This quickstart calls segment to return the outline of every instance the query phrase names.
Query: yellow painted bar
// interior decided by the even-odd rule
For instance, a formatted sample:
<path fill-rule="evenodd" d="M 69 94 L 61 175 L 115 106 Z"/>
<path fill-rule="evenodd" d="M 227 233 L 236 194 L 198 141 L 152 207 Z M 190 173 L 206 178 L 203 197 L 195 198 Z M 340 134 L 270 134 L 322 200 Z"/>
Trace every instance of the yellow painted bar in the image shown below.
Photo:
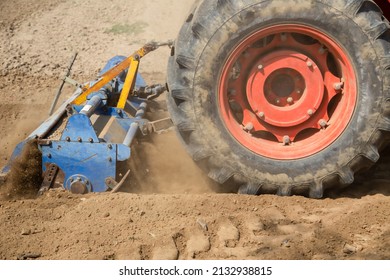
<path fill-rule="evenodd" d="M 74 100 L 73 104 L 78 105 L 83 104 L 86 100 L 88 95 L 99 90 L 100 89 L 117 76 L 123 71 L 128 68 L 133 57 L 129 57 L 124 60 L 120 63 L 102 75 L 101 79 L 100 79 L 93 85 L 86 90 L 79 96 Z"/>
<path fill-rule="evenodd" d="M 138 56 L 138 60 L 150 52 L 156 49 L 156 46 L 148 44 L 138 50 L 130 56 L 114 67 L 106 72 L 102 76 L 95 84 L 90 87 L 84 87 L 84 90 L 71 104 L 80 105 L 85 102 L 89 94 L 97 91 L 103 87 L 113 79 L 118 76 L 121 72 L 127 69 L 130 65 L 132 61 L 136 61 L 134 57 Z M 139 61 L 137 61 L 136 71 L 138 69 Z M 131 71 L 129 69 L 128 77 Z M 132 75 L 135 76 L 136 73 Z M 130 86 L 131 88 L 131 83 Z M 128 97 L 128 92 L 127 95 Z"/>
<path fill-rule="evenodd" d="M 122 109 L 125 107 L 128 96 L 134 85 L 136 79 L 137 71 L 138 73 L 139 61 L 134 59 L 133 59 L 130 64 L 128 73 L 127 74 L 119 100 L 117 106 L 117 108 Z"/>

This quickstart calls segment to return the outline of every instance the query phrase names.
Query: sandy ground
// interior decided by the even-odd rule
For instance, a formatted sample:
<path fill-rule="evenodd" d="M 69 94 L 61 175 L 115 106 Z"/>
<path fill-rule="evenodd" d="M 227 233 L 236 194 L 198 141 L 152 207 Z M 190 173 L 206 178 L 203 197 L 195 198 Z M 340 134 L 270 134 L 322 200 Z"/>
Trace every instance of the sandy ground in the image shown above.
<path fill-rule="evenodd" d="M 302 197 L 280 197 L 265 195 L 258 197 L 218 193 L 219 187 L 209 180 L 194 164 L 182 148 L 173 131 L 141 139 L 134 146 L 133 164 L 143 180 L 131 193 L 74 195 L 54 189 L 37 199 L 16 198 L 8 199 L 6 189 L 0 190 L 0 259 L 262 259 L 390 259 L 390 183 L 385 180 L 364 179 L 340 193 L 329 193 L 327 199 L 315 200 Z M 164 41 L 175 37 L 193 1 L 167 0 L 147 0 L 143 1 L 123 0 L 2 0 L 0 7 L 0 167 L 6 163 L 15 145 L 45 119 L 52 99 L 70 58 L 75 51 L 80 52 L 72 74 L 77 81 L 92 80 L 107 60 L 117 54 L 127 55 L 149 40 Z M 141 71 L 149 83 L 164 82 L 169 48 L 157 51 L 144 58 L 141 64 Z M 63 99 L 71 93 L 71 88 L 67 87 Z"/>

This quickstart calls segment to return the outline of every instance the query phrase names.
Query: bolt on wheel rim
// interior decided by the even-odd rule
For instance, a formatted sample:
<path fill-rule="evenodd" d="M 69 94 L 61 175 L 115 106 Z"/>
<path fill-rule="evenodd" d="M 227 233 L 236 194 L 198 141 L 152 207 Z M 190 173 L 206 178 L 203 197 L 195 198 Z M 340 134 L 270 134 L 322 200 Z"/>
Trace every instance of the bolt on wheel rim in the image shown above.
<path fill-rule="evenodd" d="M 351 120 L 357 101 L 357 90 L 355 73 L 345 50 L 335 41 L 321 31 L 308 26 L 287 24 L 270 27 L 256 32 L 243 39 L 233 51 L 223 66 L 219 82 L 218 98 L 221 116 L 227 128 L 237 141 L 248 149 L 262 156 L 277 159 L 297 159 L 315 154 L 332 144 L 343 132 Z"/>

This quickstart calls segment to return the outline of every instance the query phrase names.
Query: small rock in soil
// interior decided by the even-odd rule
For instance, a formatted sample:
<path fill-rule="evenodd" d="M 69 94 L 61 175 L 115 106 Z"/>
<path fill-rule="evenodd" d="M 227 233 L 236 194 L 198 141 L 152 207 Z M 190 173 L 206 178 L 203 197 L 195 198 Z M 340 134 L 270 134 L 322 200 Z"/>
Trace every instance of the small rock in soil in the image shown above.
<path fill-rule="evenodd" d="M 29 229 L 22 229 L 21 234 L 22 235 L 30 235 L 31 234 L 31 230 Z"/>
<path fill-rule="evenodd" d="M 204 220 L 200 219 L 198 219 L 197 222 L 201 228 L 205 231 L 208 231 L 208 227 L 206 222 Z"/>
<path fill-rule="evenodd" d="M 349 244 L 345 244 L 343 250 L 343 252 L 347 254 L 351 254 L 356 253 L 357 249 L 355 246 Z"/>
<path fill-rule="evenodd" d="M 21 260 L 34 259 L 41 257 L 41 253 L 28 253 L 24 254 L 20 254 L 17 258 L 17 260 Z"/>

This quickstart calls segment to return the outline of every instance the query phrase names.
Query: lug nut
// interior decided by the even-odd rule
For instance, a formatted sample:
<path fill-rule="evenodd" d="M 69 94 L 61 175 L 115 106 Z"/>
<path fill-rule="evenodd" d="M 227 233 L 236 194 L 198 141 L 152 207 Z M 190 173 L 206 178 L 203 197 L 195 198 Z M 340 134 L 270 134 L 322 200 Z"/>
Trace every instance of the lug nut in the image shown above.
<path fill-rule="evenodd" d="M 294 101 L 292 97 L 288 97 L 287 100 L 288 103 L 290 104 L 294 103 L 292 102 Z"/>
<path fill-rule="evenodd" d="M 319 120 L 318 124 L 323 128 L 325 128 L 328 124 L 324 119 L 320 119 L 322 120 Z"/>
<path fill-rule="evenodd" d="M 286 135 L 286 136 L 283 137 L 283 143 L 284 145 L 288 145 L 292 142 L 291 141 L 290 137 Z"/>
<path fill-rule="evenodd" d="M 258 66 L 258 70 L 263 70 L 264 66 L 261 64 L 259 65 Z"/>
<path fill-rule="evenodd" d="M 258 114 L 258 118 L 259 117 L 262 119 L 264 119 L 265 115 L 265 113 L 263 112 L 259 112 Z"/>
<path fill-rule="evenodd" d="M 307 66 L 311 68 L 313 65 L 314 64 L 310 61 L 307 61 Z"/>
<path fill-rule="evenodd" d="M 311 116 L 315 113 L 314 112 L 312 109 L 309 109 L 307 112 L 308 115 Z"/>
<path fill-rule="evenodd" d="M 250 122 L 246 124 L 244 128 L 246 131 L 249 131 L 253 130 L 254 126 L 253 123 Z"/>
<path fill-rule="evenodd" d="M 280 99 L 277 99 L 275 100 L 276 104 L 280 104 Z"/>
<path fill-rule="evenodd" d="M 337 91 L 341 90 L 343 88 L 344 84 L 345 83 L 341 82 L 339 83 L 335 83 L 333 86 L 333 88 Z"/>

